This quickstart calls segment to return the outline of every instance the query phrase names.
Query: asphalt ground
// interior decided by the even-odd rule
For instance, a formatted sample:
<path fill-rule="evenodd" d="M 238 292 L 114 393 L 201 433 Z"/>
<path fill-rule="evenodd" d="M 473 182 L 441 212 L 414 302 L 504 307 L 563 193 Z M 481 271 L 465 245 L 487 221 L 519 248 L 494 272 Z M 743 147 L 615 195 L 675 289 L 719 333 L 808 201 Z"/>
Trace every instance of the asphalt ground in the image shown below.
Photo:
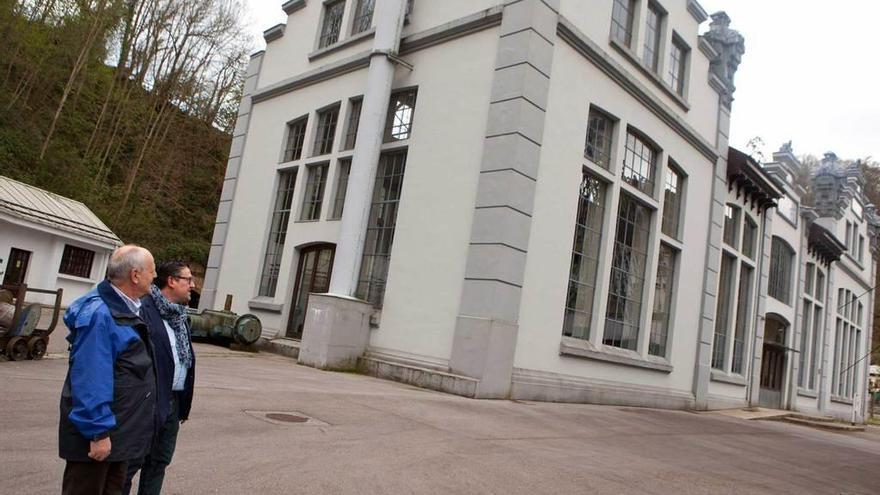
<path fill-rule="evenodd" d="M 165 494 L 575 494 L 880 494 L 880 434 L 876 430 L 860 433 L 829 432 L 776 422 L 750 421 L 713 414 L 587 405 L 471 400 L 354 374 L 324 372 L 296 365 L 293 360 L 266 354 L 246 354 L 198 344 L 197 386 L 191 420 L 181 426 L 177 451 L 165 479 Z M 67 367 L 64 357 L 56 353 L 43 361 L 0 362 L 0 494 L 58 494 L 64 463 L 57 456 L 58 397 Z M 265 418 L 272 411 L 310 419 L 304 423 L 291 423 Z"/>

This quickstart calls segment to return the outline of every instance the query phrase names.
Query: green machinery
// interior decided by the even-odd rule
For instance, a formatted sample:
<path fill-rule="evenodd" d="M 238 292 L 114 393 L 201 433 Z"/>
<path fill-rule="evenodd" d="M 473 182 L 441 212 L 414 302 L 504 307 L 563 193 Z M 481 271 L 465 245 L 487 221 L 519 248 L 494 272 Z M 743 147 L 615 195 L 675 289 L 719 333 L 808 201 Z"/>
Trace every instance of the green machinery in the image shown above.
<path fill-rule="evenodd" d="M 255 315 L 249 314 L 239 315 L 230 311 L 204 310 L 200 313 L 190 312 L 189 316 L 192 336 L 196 338 L 202 338 L 247 346 L 254 344 L 261 336 L 262 326 L 260 321 Z"/>
<path fill-rule="evenodd" d="M 5 355 L 7 359 L 15 361 L 30 359 L 40 360 L 46 353 L 50 335 L 54 330 L 59 320 L 63 289 L 50 290 L 31 288 L 24 284 L 0 286 L 0 355 Z M 51 321 L 47 328 L 38 328 L 43 306 L 39 304 L 32 304 L 24 302 L 28 293 L 42 294 L 54 296 L 54 303 L 51 309 L 52 314 Z"/>

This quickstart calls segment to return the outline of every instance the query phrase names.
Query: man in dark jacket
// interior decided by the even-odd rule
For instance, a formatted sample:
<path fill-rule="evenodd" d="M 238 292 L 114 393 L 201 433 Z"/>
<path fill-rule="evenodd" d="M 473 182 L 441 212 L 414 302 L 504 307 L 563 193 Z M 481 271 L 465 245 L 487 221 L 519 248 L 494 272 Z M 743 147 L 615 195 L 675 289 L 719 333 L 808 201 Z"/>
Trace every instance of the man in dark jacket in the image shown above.
<path fill-rule="evenodd" d="M 156 427 L 156 378 L 148 327 L 140 317 L 141 309 L 140 298 L 147 293 L 155 274 L 155 265 L 150 252 L 137 246 L 127 245 L 117 249 L 110 257 L 107 272 L 109 278 L 72 304 L 65 314 L 64 321 L 70 331 L 67 339 L 70 344 L 69 370 L 61 393 L 59 432 L 59 456 L 67 460 L 62 483 L 62 494 L 108 495 L 120 493 L 125 479 L 127 462 L 145 456 Z"/>
<path fill-rule="evenodd" d="M 191 343 L 187 310 L 193 278 L 190 268 L 184 262 L 172 261 L 160 264 L 157 270 L 158 275 L 149 295 L 142 299 L 144 312 L 149 326 L 151 338 L 155 348 L 155 363 L 158 377 L 157 391 L 159 428 L 148 455 L 144 459 L 129 464 L 126 481 L 123 493 L 129 493 L 133 476 L 140 469 L 141 473 L 138 488 L 138 495 L 158 495 L 161 491 L 166 468 L 172 460 L 180 424 L 188 419 L 192 402 L 195 373 L 195 359 Z"/>

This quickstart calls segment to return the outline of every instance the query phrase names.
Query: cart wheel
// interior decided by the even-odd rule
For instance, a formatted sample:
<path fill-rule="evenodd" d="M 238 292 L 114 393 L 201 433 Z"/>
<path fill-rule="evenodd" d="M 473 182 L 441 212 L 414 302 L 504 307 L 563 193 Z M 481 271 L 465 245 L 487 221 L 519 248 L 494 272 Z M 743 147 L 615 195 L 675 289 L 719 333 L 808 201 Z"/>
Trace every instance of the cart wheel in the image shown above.
<path fill-rule="evenodd" d="M 28 341 L 27 345 L 28 349 L 28 354 L 31 359 L 38 360 L 44 357 L 46 353 L 47 347 L 47 343 L 45 338 L 39 337 L 31 337 Z"/>
<path fill-rule="evenodd" d="M 26 341 L 22 337 L 18 336 L 9 340 L 6 347 L 6 354 L 9 359 L 13 361 L 19 361 L 27 359 L 28 355 L 28 346 Z"/>

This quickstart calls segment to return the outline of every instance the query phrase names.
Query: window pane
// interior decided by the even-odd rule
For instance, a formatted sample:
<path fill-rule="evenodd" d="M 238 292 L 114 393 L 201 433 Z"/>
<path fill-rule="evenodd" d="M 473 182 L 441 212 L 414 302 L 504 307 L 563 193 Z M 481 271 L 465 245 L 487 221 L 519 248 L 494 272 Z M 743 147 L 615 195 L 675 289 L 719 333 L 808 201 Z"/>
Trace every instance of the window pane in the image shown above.
<path fill-rule="evenodd" d="M 602 167 L 608 169 L 610 165 L 610 156 L 612 139 L 613 121 L 608 117 L 595 109 L 591 109 L 588 118 L 588 127 L 585 148 L 585 157 Z"/>
<path fill-rule="evenodd" d="M 684 96 L 685 82 L 685 78 L 688 50 L 680 40 L 672 39 L 669 63 L 669 70 L 667 74 L 667 82 L 672 89 L 680 96 Z"/>
<path fill-rule="evenodd" d="M 715 329 L 713 347 L 712 368 L 721 370 L 725 370 L 727 358 L 727 346 L 729 331 L 729 327 L 731 312 L 731 305 L 733 298 L 733 288 L 736 260 L 725 254 L 722 258 L 720 276 L 720 283 L 718 297 L 718 303 L 715 321 Z"/>
<path fill-rule="evenodd" d="M 808 376 L 807 370 L 808 360 L 810 349 L 807 347 L 812 340 L 810 334 L 812 329 L 811 324 L 811 320 L 813 316 L 813 311 L 811 302 L 804 300 L 804 307 L 802 323 L 802 328 L 800 346 L 800 357 L 798 377 L 798 387 L 806 387 L 807 383 L 806 377 Z"/>
<path fill-rule="evenodd" d="M 357 34 L 368 30 L 371 26 L 374 7 L 374 0 L 358 0 L 354 15 L 352 31 L 352 34 Z"/>
<path fill-rule="evenodd" d="M 414 110 L 416 102 L 416 90 L 406 91 L 392 94 L 387 116 L 384 138 L 384 142 L 390 142 L 409 139 L 411 135 Z"/>
<path fill-rule="evenodd" d="M 611 37 L 628 47 L 631 45 L 632 37 L 632 31 L 633 15 L 635 4 L 635 0 L 614 0 L 612 16 L 611 31 Z"/>
<path fill-rule="evenodd" d="M 656 72 L 658 68 L 660 35 L 661 14 L 657 8 L 653 5 L 649 5 L 646 20 L 646 29 L 643 58 L 643 62 L 652 70 Z"/>
<path fill-rule="evenodd" d="M 345 199 L 347 192 L 347 186 L 351 168 L 351 159 L 339 160 L 339 170 L 337 174 L 336 196 L 334 202 L 334 206 L 332 214 L 332 219 L 341 219 L 343 212 Z"/>
<path fill-rule="evenodd" d="M 95 254 L 94 251 L 89 250 L 69 245 L 65 245 L 59 269 L 59 273 L 83 278 L 90 278 Z"/>
<path fill-rule="evenodd" d="M 397 210 L 401 192 L 406 160 L 406 150 L 401 152 L 387 153 L 381 156 L 375 182 L 357 290 L 356 297 L 372 303 L 377 307 L 382 306 L 387 279 L 392 244 L 396 224 Z"/>
<path fill-rule="evenodd" d="M 654 303 L 651 332 L 649 346 L 649 354 L 662 357 L 666 357 L 670 311 L 672 299 L 674 277 L 676 261 L 676 252 L 665 244 L 661 244 L 658 259 L 658 267 L 655 288 Z"/>
<path fill-rule="evenodd" d="M 300 219 L 302 221 L 308 221 L 319 220 L 320 216 L 327 175 L 328 165 L 309 166 L 306 189 L 304 196 Z"/>
<path fill-rule="evenodd" d="M 604 215 L 605 186 L 598 180 L 585 172 L 579 191 L 579 198 L 569 279 L 569 285 L 566 301 L 563 335 L 589 340 L 597 272 L 599 248 L 602 236 L 602 223 Z"/>
<path fill-rule="evenodd" d="M 733 350 L 733 359 L 731 369 L 732 373 L 742 374 L 744 369 L 745 353 L 745 345 L 750 325 L 751 291 L 752 277 L 753 269 L 741 263 L 736 319 Z"/>
<path fill-rule="evenodd" d="M 778 238 L 774 237 L 772 242 L 768 292 L 770 296 L 786 304 L 790 304 L 791 300 L 790 295 L 792 267 L 794 252 L 785 242 Z"/>
<path fill-rule="evenodd" d="M 285 149 L 284 160 L 286 162 L 300 159 L 302 155 L 306 130 L 307 118 L 304 118 L 288 124 L 288 137 Z"/>
<path fill-rule="evenodd" d="M 823 299 L 824 299 L 825 280 L 825 276 L 821 270 L 817 270 L 816 277 L 815 299 L 820 303 L 824 303 Z"/>
<path fill-rule="evenodd" d="M 352 100 L 350 107 L 348 124 L 346 129 L 346 133 L 343 145 L 343 150 L 349 150 L 354 148 L 356 143 L 356 138 L 359 126 L 359 122 L 362 109 L 362 99 Z"/>
<path fill-rule="evenodd" d="M 325 4 L 325 8 L 321 35 L 319 42 L 319 48 L 324 48 L 337 42 L 339 37 L 344 9 L 345 5 L 345 1 L 337 1 L 337 2 Z"/>
<path fill-rule="evenodd" d="M 622 173 L 623 180 L 634 187 L 647 194 L 653 196 L 654 186 L 656 151 L 646 142 L 631 132 L 627 132 L 627 138 Z"/>
<path fill-rule="evenodd" d="M 286 238 L 287 226 L 290 214 L 296 175 L 296 170 L 280 172 L 273 214 L 266 251 L 264 255 L 263 266 L 260 283 L 259 296 L 274 297 L 279 274 L 282 254 Z"/>
<path fill-rule="evenodd" d="M 734 206 L 726 205 L 725 209 L 725 213 L 723 237 L 723 241 L 731 247 L 736 248 L 737 245 L 738 229 L 740 221 L 740 210 Z"/>
<path fill-rule="evenodd" d="M 679 226 L 681 210 L 680 209 L 682 193 L 682 179 L 678 173 L 672 168 L 667 165 L 664 193 L 662 232 L 670 237 L 679 238 Z"/>
<path fill-rule="evenodd" d="M 806 294 L 811 296 L 813 295 L 813 291 L 815 272 L 815 265 L 812 263 L 807 263 L 805 271 L 805 279 L 804 290 Z"/>
<path fill-rule="evenodd" d="M 313 157 L 330 153 L 332 150 L 339 110 L 338 106 L 318 112 L 318 124 L 313 151 Z"/>
<path fill-rule="evenodd" d="M 603 344 L 633 350 L 637 349 L 640 327 L 641 309 L 644 289 L 651 211 L 629 196 L 622 194 L 620 198 L 619 209 L 606 316 L 606 323 Z"/>
<path fill-rule="evenodd" d="M 815 391 L 817 374 L 817 369 L 820 358 L 821 351 L 819 348 L 819 335 L 824 332 L 824 325 L 822 308 L 817 305 L 814 308 L 814 315 L 810 358 L 808 372 L 809 379 L 808 388 Z"/>
<path fill-rule="evenodd" d="M 757 234 L 757 224 L 753 221 L 746 214 L 743 226 L 742 244 L 741 249 L 742 253 L 752 259 L 754 259 L 756 250 L 755 245 Z"/>

